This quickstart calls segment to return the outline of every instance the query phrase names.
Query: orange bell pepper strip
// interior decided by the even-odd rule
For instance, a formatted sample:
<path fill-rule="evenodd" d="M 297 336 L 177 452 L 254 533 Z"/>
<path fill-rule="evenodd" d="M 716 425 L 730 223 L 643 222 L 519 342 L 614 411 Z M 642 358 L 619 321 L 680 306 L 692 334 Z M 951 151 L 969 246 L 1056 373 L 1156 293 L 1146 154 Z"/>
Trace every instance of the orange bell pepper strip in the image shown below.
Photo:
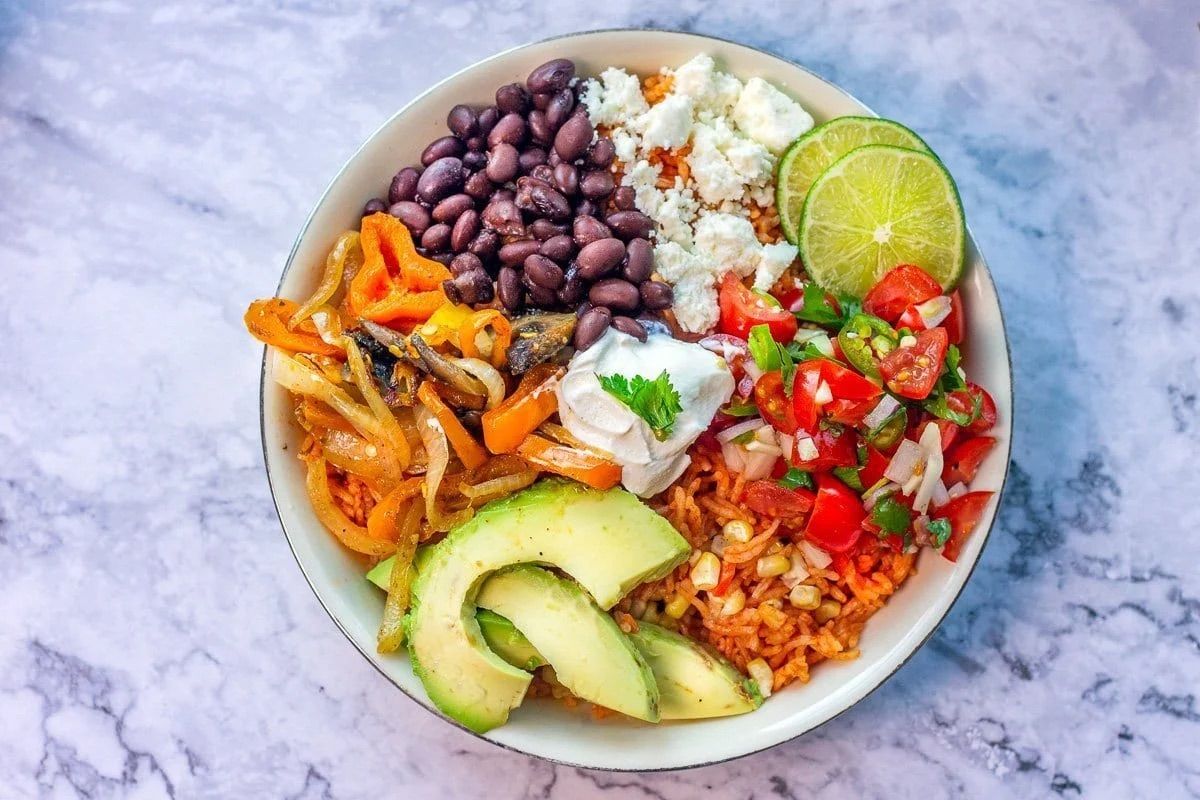
<path fill-rule="evenodd" d="M 536 467 L 573 479 L 597 489 L 609 489 L 621 481 L 622 471 L 620 466 L 593 453 L 558 444 L 536 435 L 530 435 L 517 447 L 517 453 Z"/>
<path fill-rule="evenodd" d="M 563 370 L 544 364 L 534 367 L 526 373 L 516 391 L 494 408 L 485 412 L 482 416 L 483 437 L 488 449 L 495 453 L 514 452 L 537 427 L 557 411 L 557 396 L 553 389 Z"/>
<path fill-rule="evenodd" d="M 488 459 L 488 454 L 470 434 L 447 405 L 440 398 L 430 382 L 423 382 L 418 390 L 417 397 L 441 425 L 451 446 L 464 465 L 469 468 L 476 468 L 484 464 Z"/>
<path fill-rule="evenodd" d="M 461 324 L 458 334 L 458 345 L 464 357 L 473 358 L 478 357 L 478 348 L 476 342 L 477 336 L 489 326 L 493 329 L 495 336 L 490 357 L 492 366 L 498 369 L 504 365 L 507 357 L 507 352 L 512 340 L 512 328 L 507 318 L 497 309 L 484 309 L 473 314 Z"/>
<path fill-rule="evenodd" d="M 420 498 L 421 492 L 422 478 L 411 478 L 395 486 L 368 514 L 366 529 L 370 537 L 386 541 L 397 542 L 400 522 L 398 514 L 406 508 L 406 504 L 414 498 Z"/>
<path fill-rule="evenodd" d="M 288 322 L 299 307 L 295 302 L 281 298 L 266 298 L 252 302 L 244 316 L 244 322 L 251 335 L 266 344 L 291 352 L 324 355 L 345 359 L 345 353 L 340 347 L 326 343 L 319 335 L 311 319 L 304 320 L 294 330 L 288 329 Z"/>
<path fill-rule="evenodd" d="M 303 422 L 312 428 L 328 430 L 337 430 L 352 433 L 356 432 L 353 426 L 341 415 L 324 403 L 310 398 L 305 398 L 297 404 L 297 415 L 303 418 Z"/>
<path fill-rule="evenodd" d="M 360 241 L 363 254 L 363 264 L 351 281 L 347 297 L 347 309 L 355 316 L 382 323 L 402 321 L 419 322 L 426 320 L 448 300 L 440 285 L 452 276 L 444 265 L 418 255 L 407 228 L 396 218 L 384 213 L 378 213 L 362 219 Z"/>

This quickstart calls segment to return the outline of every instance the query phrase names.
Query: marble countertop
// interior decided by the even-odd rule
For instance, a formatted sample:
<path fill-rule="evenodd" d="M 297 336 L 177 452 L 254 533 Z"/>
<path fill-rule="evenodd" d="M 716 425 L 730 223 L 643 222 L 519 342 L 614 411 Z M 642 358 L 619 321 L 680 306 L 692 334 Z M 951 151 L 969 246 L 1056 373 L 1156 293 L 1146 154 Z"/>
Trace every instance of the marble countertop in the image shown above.
<path fill-rule="evenodd" d="M 252 2 L 221 0 L 15 0 L 0 7 L 0 357 L 7 374 L 0 400 L 0 797 L 177 798 L 665 798 L 1200 797 L 1200 486 L 1194 467 L 1200 440 L 1200 270 L 1200 37 L 1197 7 L 1182 0 L 1107 2 L 908 3 L 586 2 Z M 972 227 L 990 262 L 1008 314 L 1018 399 L 1013 470 L 999 525 L 965 594 L 928 645 L 881 690 L 819 731 L 768 752 L 722 766 L 669 774 L 609 774 L 555 766 L 500 750 L 455 730 L 401 697 L 343 640 L 301 578 L 276 522 L 262 468 L 257 419 L 258 349 L 240 321 L 248 299 L 268 294 L 314 198 L 358 142 L 425 85 L 498 49 L 554 32 L 619 25 L 677 27 L 743 40 L 798 60 L 923 134 L 955 173 Z"/>

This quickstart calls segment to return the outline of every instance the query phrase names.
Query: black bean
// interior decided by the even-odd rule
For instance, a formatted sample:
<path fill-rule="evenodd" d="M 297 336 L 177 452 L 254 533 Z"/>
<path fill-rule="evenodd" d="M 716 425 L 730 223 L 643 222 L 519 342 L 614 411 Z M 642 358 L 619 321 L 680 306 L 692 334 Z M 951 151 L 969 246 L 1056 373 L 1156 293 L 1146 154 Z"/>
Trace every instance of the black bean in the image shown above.
<path fill-rule="evenodd" d="M 423 255 L 431 260 L 436 261 L 444 266 L 448 267 L 455 253 L 448 252 L 434 253 L 428 253 L 428 252 Z"/>
<path fill-rule="evenodd" d="M 540 254 L 532 254 L 524 262 L 524 275 L 536 285 L 549 289 L 556 290 L 563 285 L 564 275 L 562 268 L 552 260 Z"/>
<path fill-rule="evenodd" d="M 478 234 L 481 228 L 479 212 L 472 208 L 462 213 L 455 222 L 451 231 L 449 243 L 452 250 L 456 252 L 462 252 L 466 250 L 472 241 Z"/>
<path fill-rule="evenodd" d="M 529 113 L 528 118 L 529 131 L 533 141 L 543 145 L 549 145 L 552 140 L 554 131 L 550 126 L 545 112 L 538 110 L 534 110 Z"/>
<path fill-rule="evenodd" d="M 605 306 L 615 311 L 635 311 L 640 303 L 640 297 L 637 287 L 621 278 L 607 278 L 592 285 L 589 291 L 588 298 L 592 303 L 598 306 Z"/>
<path fill-rule="evenodd" d="M 486 138 L 492 129 L 501 117 L 501 113 L 496 106 L 489 106 L 481 111 L 477 119 L 477 126 L 480 135 Z"/>
<path fill-rule="evenodd" d="M 560 91 L 568 86 L 575 75 L 575 65 L 570 59 L 558 58 L 547 62 L 534 69 L 526 79 L 526 84 L 530 91 L 536 93 L 551 93 Z"/>
<path fill-rule="evenodd" d="M 544 256 L 556 262 L 563 263 L 567 261 L 573 254 L 575 249 L 573 240 L 569 235 L 561 234 L 552 237 L 548 239 L 542 244 L 539 252 Z"/>
<path fill-rule="evenodd" d="M 443 290 L 452 302 L 471 304 L 486 303 L 491 301 L 494 295 L 492 280 L 482 268 L 461 273 L 443 283 Z"/>
<path fill-rule="evenodd" d="M 636 320 L 627 316 L 614 316 L 612 320 L 612 327 L 624 333 L 634 337 L 643 342 L 647 341 L 647 330 Z"/>
<path fill-rule="evenodd" d="M 548 154 L 547 163 L 548 165 L 553 168 L 557 167 L 562 161 L 558 154 L 552 150 Z"/>
<path fill-rule="evenodd" d="M 499 251 L 499 259 L 503 265 L 512 266 L 523 263 L 527 257 L 540 251 L 541 243 L 536 240 L 529 239 L 511 242 L 502 246 Z"/>
<path fill-rule="evenodd" d="M 607 216 L 606 222 L 615 235 L 627 241 L 634 238 L 648 238 L 654 227 L 653 221 L 643 213 L 634 210 L 632 211 L 619 211 Z"/>
<path fill-rule="evenodd" d="M 500 87 L 496 92 L 495 99 L 497 108 L 504 114 L 514 113 L 522 114 L 529 108 L 530 98 L 524 87 L 516 83 L 512 83 Z"/>
<path fill-rule="evenodd" d="M 429 251 L 434 253 L 445 250 L 449 244 L 451 236 L 451 226 L 443 223 L 430 226 L 420 237 L 420 242 L 421 246 Z"/>
<path fill-rule="evenodd" d="M 532 94 L 532 104 L 535 109 L 543 112 L 548 106 L 553 94 L 549 93 Z"/>
<path fill-rule="evenodd" d="M 587 284 L 579 274 L 576 265 L 571 265 L 566 271 L 563 286 L 557 291 L 557 299 L 562 305 L 570 307 L 578 305 L 585 295 Z"/>
<path fill-rule="evenodd" d="M 576 245 L 582 248 L 595 241 L 610 238 L 612 234 L 608 227 L 602 222 L 594 217 L 586 215 L 576 216 L 573 225 L 573 238 Z"/>
<path fill-rule="evenodd" d="M 484 172 L 477 172 L 465 180 L 464 187 L 464 192 L 476 200 L 487 200 L 495 189 L 491 181 Z"/>
<path fill-rule="evenodd" d="M 515 200 L 515 191 L 505 188 L 497 188 L 492 193 L 490 199 L 493 201 L 511 201 Z"/>
<path fill-rule="evenodd" d="M 575 98 L 570 89 L 563 89 L 553 95 L 546 108 L 545 112 L 546 118 L 551 130 L 557 130 L 570 116 L 575 107 Z"/>
<path fill-rule="evenodd" d="M 645 281 L 638 287 L 643 304 L 650 310 L 660 310 L 668 308 L 673 304 L 673 292 L 672 287 L 665 283 L 658 281 Z"/>
<path fill-rule="evenodd" d="M 581 317 L 594 307 L 589 300 L 584 299 L 577 307 L 576 312 L 577 319 Z"/>
<path fill-rule="evenodd" d="M 519 165 L 519 153 L 515 145 L 505 142 L 493 146 L 489 154 L 485 171 L 489 180 L 497 184 L 502 184 L 514 179 L 518 173 Z"/>
<path fill-rule="evenodd" d="M 482 229 L 476 236 L 468 246 L 468 251 L 476 255 L 481 259 L 487 262 L 495 257 L 500 245 L 500 236 L 495 231 L 487 229 Z"/>
<path fill-rule="evenodd" d="M 546 182 L 527 176 L 519 179 L 517 183 L 517 194 L 515 202 L 518 208 L 548 218 L 552 221 L 560 221 L 568 219 L 571 213 L 571 207 L 565 197 Z"/>
<path fill-rule="evenodd" d="M 620 264 L 626 253 L 626 246 L 616 238 L 603 238 L 589 243 L 581 248 L 576 258 L 576 263 L 583 278 L 589 281 L 595 281 L 610 273 Z"/>
<path fill-rule="evenodd" d="M 577 202 L 574 209 L 577 216 L 584 216 L 593 217 L 597 215 L 599 209 L 597 205 L 594 201 L 585 198 Z"/>
<path fill-rule="evenodd" d="M 548 164 L 542 164 L 535 167 L 529 171 L 529 175 L 549 185 L 553 186 L 553 170 Z"/>
<path fill-rule="evenodd" d="M 554 184 L 560 192 L 569 197 L 575 194 L 579 189 L 579 181 L 577 168 L 570 164 L 565 162 L 561 162 L 553 167 L 553 172 Z"/>
<path fill-rule="evenodd" d="M 454 106 L 447 115 L 447 127 L 456 137 L 465 140 L 476 135 L 478 128 L 477 120 L 478 116 L 477 112 L 469 106 L 462 104 Z"/>
<path fill-rule="evenodd" d="M 612 321 L 612 315 L 608 308 L 596 307 L 590 309 L 580 316 L 575 329 L 573 342 L 577 351 L 584 351 L 594 344 L 608 329 Z"/>
<path fill-rule="evenodd" d="M 421 175 L 418 181 L 417 188 L 420 199 L 432 204 L 458 191 L 462 188 L 465 178 L 463 167 L 461 160 L 455 157 L 443 157 L 430 164 Z"/>
<path fill-rule="evenodd" d="M 420 172 L 415 168 L 407 167 L 400 170 L 394 177 L 389 188 L 388 199 L 389 204 L 405 201 L 410 201 L 415 199 Z"/>
<path fill-rule="evenodd" d="M 636 210 L 636 191 L 630 186 L 621 186 L 614 189 L 612 200 L 614 206 L 620 211 Z"/>
<path fill-rule="evenodd" d="M 376 213 L 379 213 L 387 210 L 388 206 L 384 201 L 377 198 L 370 199 L 372 200 L 367 201 L 362 210 L 362 216 L 366 217 Z"/>
<path fill-rule="evenodd" d="M 557 303 L 557 296 L 555 291 L 538 285 L 525 282 L 523 285 L 526 290 L 529 303 L 534 307 L 546 309 L 556 307 Z"/>
<path fill-rule="evenodd" d="M 565 234 L 569 230 L 565 224 L 557 224 L 547 219 L 536 219 L 529 225 L 529 231 L 538 241 L 545 241 L 555 236 Z"/>
<path fill-rule="evenodd" d="M 520 154 L 519 159 L 519 164 L 521 172 L 527 174 L 531 172 L 535 167 L 545 165 L 547 156 L 545 149 L 534 147 L 530 147 Z"/>
<path fill-rule="evenodd" d="M 462 141 L 453 136 L 445 136 L 432 141 L 422 152 L 420 160 L 423 165 L 428 166 L 440 159 L 448 157 L 460 157 L 465 151 L 465 147 Z"/>
<path fill-rule="evenodd" d="M 400 220 L 408 229 L 414 237 L 420 237 L 429 227 L 431 223 L 430 212 L 414 201 L 402 201 L 391 205 L 388 209 L 388 213 Z"/>
<path fill-rule="evenodd" d="M 478 151 L 468 151 L 462 158 L 464 167 L 472 172 L 477 172 L 485 168 L 488 160 L 486 152 Z"/>
<path fill-rule="evenodd" d="M 649 241 L 642 238 L 636 238 L 629 241 L 626 247 L 626 260 L 622 271 L 623 277 L 635 284 L 640 284 L 648 279 L 653 269 L 653 250 Z"/>
<path fill-rule="evenodd" d="M 468 152 L 484 152 L 486 149 L 486 138 L 481 135 L 474 135 L 465 141 Z"/>
<path fill-rule="evenodd" d="M 611 194 L 615 187 L 613 175 L 607 170 L 594 170 L 584 174 L 579 183 L 581 193 L 587 198 L 599 201 Z"/>
<path fill-rule="evenodd" d="M 510 113 L 502 117 L 491 130 L 487 137 L 488 146 L 493 148 L 501 142 L 506 142 L 515 146 L 519 146 L 524 143 L 526 136 L 526 121 L 520 114 Z"/>
<path fill-rule="evenodd" d="M 497 293 L 501 303 L 510 314 L 516 312 L 521 308 L 524 298 L 524 292 L 519 275 L 516 270 L 509 266 L 500 268 L 497 281 Z"/>
<path fill-rule="evenodd" d="M 588 157 L 588 161 L 592 166 L 600 168 L 608 168 L 611 164 L 615 156 L 615 147 L 612 142 L 608 137 L 600 137 L 589 146 Z"/>
<path fill-rule="evenodd" d="M 457 276 L 467 272 L 478 270 L 483 270 L 482 260 L 475 254 L 468 252 L 463 252 L 454 256 L 449 265 L 452 275 Z"/>
<path fill-rule="evenodd" d="M 464 212 L 474 207 L 474 201 L 468 194 L 460 193 L 449 196 L 438 203 L 432 210 L 433 221 L 449 223 L 453 222 Z"/>
<path fill-rule="evenodd" d="M 554 149 L 563 161 L 573 161 L 583 155 L 587 148 L 593 135 L 593 128 L 586 114 L 576 114 L 568 119 L 558 130 L 554 138 Z"/>
<path fill-rule="evenodd" d="M 503 199 L 493 199 L 482 212 L 482 220 L 485 226 L 505 236 L 518 236 L 523 234 L 525 229 L 522 217 L 519 209 L 514 201 Z"/>

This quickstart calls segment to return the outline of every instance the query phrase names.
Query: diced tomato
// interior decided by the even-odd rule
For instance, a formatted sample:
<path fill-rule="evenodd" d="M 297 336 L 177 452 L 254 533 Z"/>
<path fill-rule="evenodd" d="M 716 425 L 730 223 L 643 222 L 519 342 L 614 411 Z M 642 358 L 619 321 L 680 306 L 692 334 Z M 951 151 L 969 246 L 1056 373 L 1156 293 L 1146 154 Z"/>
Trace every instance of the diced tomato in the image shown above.
<path fill-rule="evenodd" d="M 783 389 L 781 372 L 775 371 L 766 373 L 759 378 L 754 387 L 754 399 L 764 420 L 777 430 L 786 434 L 794 434 L 798 427 L 798 422 L 794 412 L 793 404 L 786 396 Z"/>
<path fill-rule="evenodd" d="M 822 359 L 815 359 L 821 366 L 821 376 L 828 384 L 832 393 L 835 398 L 856 401 L 876 400 L 882 393 L 882 389 L 877 385 L 853 370 L 840 364 Z"/>
<path fill-rule="evenodd" d="M 816 425 L 818 414 L 818 407 L 815 402 L 815 396 L 821 380 L 821 358 L 803 362 L 797 366 L 793 379 L 792 396 L 793 414 L 798 426 L 807 430 L 812 430 Z"/>
<path fill-rule="evenodd" d="M 942 326 L 946 328 L 950 344 L 960 344 L 965 338 L 966 324 L 963 303 L 960 293 L 956 290 L 951 295 L 951 308 L 950 315 L 943 321 Z"/>
<path fill-rule="evenodd" d="M 882 393 L 881 388 L 844 365 L 825 359 L 812 359 L 798 364 L 793 381 L 792 398 L 794 417 L 799 427 L 812 431 L 821 412 L 827 413 L 834 421 L 852 425 L 857 424 L 868 413 Z M 816 404 L 816 395 L 823 381 L 828 387 L 834 400 L 822 408 Z"/>
<path fill-rule="evenodd" d="M 803 300 L 804 296 L 803 285 L 799 284 L 795 284 L 790 288 L 774 295 L 780 303 L 782 307 L 792 312 L 800 311 L 803 306 Z"/>
<path fill-rule="evenodd" d="M 736 573 L 736 565 L 728 562 L 722 562 L 717 585 L 709 592 L 716 596 L 723 596 L 728 592 Z"/>
<path fill-rule="evenodd" d="M 958 483 L 969 484 L 974 478 L 982 461 L 996 444 L 997 440 L 993 437 L 977 436 L 957 443 L 946 455 L 943 471 L 943 482 L 947 487 Z"/>
<path fill-rule="evenodd" d="M 890 461 L 889 457 L 885 455 L 871 445 L 867 445 L 867 461 L 860 470 L 859 476 L 864 488 L 869 488 L 882 479 Z"/>
<path fill-rule="evenodd" d="M 948 345 L 948 339 L 945 329 L 939 327 L 917 333 L 915 345 L 897 348 L 884 357 L 880 364 L 880 372 L 888 386 L 894 393 L 912 399 L 924 399 L 930 394 L 940 374 Z"/>
<path fill-rule="evenodd" d="M 909 305 L 896 323 L 896 328 L 907 328 L 915 332 L 927 329 L 926 325 L 915 305 Z"/>
<path fill-rule="evenodd" d="M 757 325 L 767 324 L 772 336 L 778 342 L 790 342 L 799 328 L 795 316 L 785 308 L 773 306 L 742 284 L 736 275 L 731 272 L 726 274 L 722 282 L 719 296 L 720 316 L 719 328 L 722 332 L 745 340 L 749 338 L 750 330 Z"/>
<path fill-rule="evenodd" d="M 840 481 L 828 474 L 816 476 L 817 491 L 811 515 L 804 530 L 805 538 L 819 547 L 833 553 L 842 553 L 854 546 L 862 531 L 861 527 L 865 514 L 862 503 L 856 494 Z"/>
<path fill-rule="evenodd" d="M 892 269 L 868 292 L 863 302 L 864 310 L 895 325 L 909 306 L 915 305 L 942 294 L 942 287 L 930 276 L 918 267 L 910 264 L 902 264 Z"/>
<path fill-rule="evenodd" d="M 822 409 L 831 421 L 846 425 L 855 426 L 859 425 L 866 416 L 878 404 L 877 400 L 856 401 L 836 399 Z"/>
<path fill-rule="evenodd" d="M 931 420 L 939 429 L 941 445 L 941 449 L 944 453 L 948 451 L 955 441 L 961 428 L 951 421 L 939 418 Z"/>
<path fill-rule="evenodd" d="M 840 429 L 819 428 L 811 437 L 818 454 L 816 458 L 806 461 L 800 460 L 798 454 L 794 454 L 794 465 L 809 472 L 827 471 L 838 466 L 857 466 L 857 436 L 851 427 L 839 426 Z M 798 441 L 802 439 L 804 434 L 800 432 L 797 436 Z"/>
<path fill-rule="evenodd" d="M 978 396 L 980 400 L 980 416 L 966 427 L 967 432 L 977 435 L 988 432 L 997 422 L 997 410 L 994 400 L 988 392 L 976 384 L 968 382 L 966 389 L 956 391 L 947 396 L 947 405 L 956 412 L 969 415 L 974 409 L 974 396 Z"/>
<path fill-rule="evenodd" d="M 952 562 L 956 561 L 967 538 L 977 525 L 987 505 L 994 493 L 989 491 L 977 491 L 961 495 L 949 501 L 944 505 L 929 512 L 930 519 L 947 518 L 951 526 L 951 534 L 943 548 L 942 555 Z M 817 505 L 821 500 L 818 495 Z"/>
<path fill-rule="evenodd" d="M 748 483 L 745 488 L 744 501 L 746 506 L 757 513 L 775 518 L 786 517 L 797 517 L 812 509 L 814 496 L 812 492 L 799 487 L 789 489 L 772 480 L 756 480 Z"/>

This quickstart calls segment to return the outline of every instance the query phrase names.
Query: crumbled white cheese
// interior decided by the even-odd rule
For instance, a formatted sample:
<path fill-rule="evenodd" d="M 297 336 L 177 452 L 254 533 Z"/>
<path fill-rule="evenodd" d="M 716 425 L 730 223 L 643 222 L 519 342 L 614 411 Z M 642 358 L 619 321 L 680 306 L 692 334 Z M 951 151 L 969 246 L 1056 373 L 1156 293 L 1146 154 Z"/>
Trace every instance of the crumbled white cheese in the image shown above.
<path fill-rule="evenodd" d="M 741 131 L 776 154 L 780 153 L 796 138 L 813 127 L 814 120 L 801 106 L 775 87 L 760 78 L 756 77 L 749 80 L 742 91 L 732 113 L 732 118 Z"/>
<path fill-rule="evenodd" d="M 642 134 L 642 148 L 647 151 L 655 149 L 673 149 L 681 147 L 688 141 L 693 126 L 693 104 L 690 98 L 672 94 L 652 107 L 638 118 L 637 124 Z"/>
<path fill-rule="evenodd" d="M 622 180 L 623 184 L 632 187 L 635 191 L 635 205 L 644 213 L 652 217 L 656 216 L 662 201 L 662 194 L 657 187 L 657 183 L 661 168 L 644 159 L 638 161 L 628 168 Z"/>
<path fill-rule="evenodd" d="M 751 223 L 747 218 L 725 213 L 702 214 L 694 226 L 695 249 L 713 258 L 723 267 L 723 271 L 731 270 L 742 277 L 752 274 L 758 265 L 763 248 L 758 241 Z"/>
<path fill-rule="evenodd" d="M 666 242 L 655 247 L 655 268 L 661 277 L 674 287 L 674 312 L 678 323 L 685 330 L 691 332 L 704 332 L 714 327 L 719 319 L 716 279 L 721 267 L 715 260 L 702 253 L 690 252 L 676 242 Z"/>
<path fill-rule="evenodd" d="M 591 79 L 586 82 L 583 100 L 589 116 L 594 125 L 615 125 L 643 113 L 649 108 L 642 91 L 639 79 L 622 69 L 611 67 L 600 73 L 599 80 Z"/>
<path fill-rule="evenodd" d="M 623 128 L 617 128 L 612 131 L 610 137 L 614 145 L 615 155 L 618 160 L 626 165 L 632 163 L 637 160 L 638 138 Z"/>
<path fill-rule="evenodd" d="M 763 246 L 758 263 L 756 267 L 753 288 L 762 291 L 768 291 L 778 280 L 798 256 L 798 248 L 785 241 Z"/>
<path fill-rule="evenodd" d="M 770 181 L 774 162 L 769 152 L 761 145 L 737 135 L 724 119 L 717 118 L 711 124 L 697 123 L 694 128 L 691 152 L 686 156 L 698 194 L 706 203 L 717 205 L 726 200 L 739 202 L 744 198 L 747 186 L 762 185 Z"/>
<path fill-rule="evenodd" d="M 670 241 L 675 242 L 689 249 L 693 248 L 693 237 L 692 222 L 697 218 L 700 208 L 693 191 L 685 187 L 682 180 L 677 177 L 673 187 L 662 192 L 657 214 L 655 218 L 659 225 L 658 237 L 660 241 Z"/>
<path fill-rule="evenodd" d="M 735 104 L 742 89 L 742 84 L 735 76 L 717 71 L 713 58 L 706 54 L 699 54 L 672 72 L 672 83 L 671 92 L 691 99 L 697 112 L 712 115 L 726 114 Z"/>

